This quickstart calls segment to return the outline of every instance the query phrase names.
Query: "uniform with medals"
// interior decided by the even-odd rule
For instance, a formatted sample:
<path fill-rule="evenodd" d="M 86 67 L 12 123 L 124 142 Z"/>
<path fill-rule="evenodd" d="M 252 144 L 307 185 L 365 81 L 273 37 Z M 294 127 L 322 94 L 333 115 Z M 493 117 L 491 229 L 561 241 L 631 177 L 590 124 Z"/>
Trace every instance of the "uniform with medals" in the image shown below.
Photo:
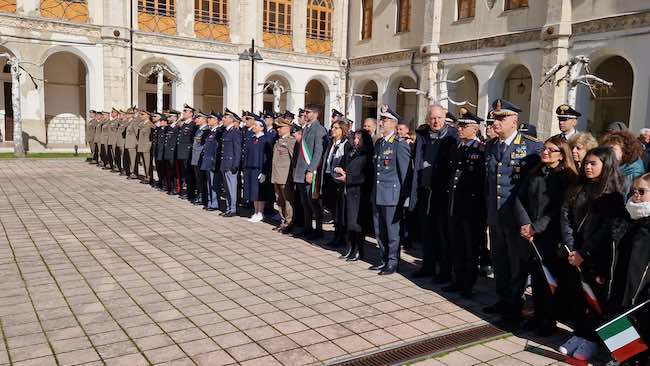
<path fill-rule="evenodd" d="M 293 198 L 294 194 L 293 185 L 291 180 L 292 172 L 292 165 L 296 142 L 295 138 L 289 133 L 284 136 L 279 136 L 273 147 L 271 182 L 273 184 L 277 203 L 280 209 L 283 222 L 278 229 L 283 233 L 288 232 L 293 228 Z M 294 116 L 291 112 L 287 111 L 278 120 L 275 125 L 279 128 L 284 127 L 291 127 Z"/>

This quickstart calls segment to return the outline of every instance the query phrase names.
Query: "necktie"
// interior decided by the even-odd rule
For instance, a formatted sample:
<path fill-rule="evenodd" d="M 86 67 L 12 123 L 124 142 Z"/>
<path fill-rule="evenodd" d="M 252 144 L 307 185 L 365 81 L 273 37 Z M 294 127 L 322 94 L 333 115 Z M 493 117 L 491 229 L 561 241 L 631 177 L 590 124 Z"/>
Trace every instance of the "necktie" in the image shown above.
<path fill-rule="evenodd" d="M 507 148 L 507 144 L 505 142 L 501 142 L 499 146 L 499 161 L 502 161 L 504 158 L 505 152 Z"/>

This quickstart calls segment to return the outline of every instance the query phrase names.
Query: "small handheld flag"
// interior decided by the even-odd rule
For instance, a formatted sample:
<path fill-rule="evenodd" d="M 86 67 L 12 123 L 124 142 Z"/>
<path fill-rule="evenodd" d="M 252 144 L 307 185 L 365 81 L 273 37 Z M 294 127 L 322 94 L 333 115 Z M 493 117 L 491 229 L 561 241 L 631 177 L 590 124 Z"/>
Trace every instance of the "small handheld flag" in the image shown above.
<path fill-rule="evenodd" d="M 586 300 L 591 309 L 593 309 L 597 314 L 602 315 L 603 311 L 597 299 L 593 290 L 589 284 L 585 281 L 581 269 L 578 267 L 576 267 L 579 273 L 580 277 L 581 286 Z M 565 245 L 566 250 L 571 254 L 571 250 Z"/>
<path fill-rule="evenodd" d="M 530 242 L 537 256 L 547 282 L 548 283 L 551 294 L 554 294 L 557 287 L 557 281 L 546 266 L 543 261 L 543 259 L 538 249 L 532 239 L 531 238 Z"/>
<path fill-rule="evenodd" d="M 597 333 L 604 342 L 614 358 L 621 363 L 638 354 L 648 349 L 647 345 L 643 341 L 640 337 L 637 331 L 629 320 L 628 315 L 632 313 L 648 303 L 650 300 L 647 301 L 627 311 L 596 329 Z"/>

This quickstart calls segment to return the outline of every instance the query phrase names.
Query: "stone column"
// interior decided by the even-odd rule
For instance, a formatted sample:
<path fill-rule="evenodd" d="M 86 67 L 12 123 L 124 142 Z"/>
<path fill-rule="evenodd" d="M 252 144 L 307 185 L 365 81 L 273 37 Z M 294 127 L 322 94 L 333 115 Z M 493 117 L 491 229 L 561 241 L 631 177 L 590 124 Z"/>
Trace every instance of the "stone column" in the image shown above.
<path fill-rule="evenodd" d="M 294 1 L 292 7 L 292 30 L 293 48 L 295 52 L 306 53 L 306 32 L 307 28 L 306 24 L 307 16 L 307 1 Z"/>
<path fill-rule="evenodd" d="M 40 0 L 17 0 L 16 5 L 16 9 L 17 14 L 21 15 L 36 16 L 40 16 Z"/>
<path fill-rule="evenodd" d="M 348 6 L 348 0 L 334 0 L 334 10 L 332 16 L 332 32 L 333 36 L 332 55 L 333 57 L 347 58 L 347 45 L 348 37 L 347 30 Z"/>
<path fill-rule="evenodd" d="M 180 36 L 194 38 L 194 1 L 181 0 L 176 2 L 176 11 L 177 33 Z"/>
<path fill-rule="evenodd" d="M 542 63 L 542 75 L 556 64 L 567 62 L 569 57 L 569 38 L 571 35 L 571 27 L 572 9 L 570 0 L 548 2 L 547 19 L 546 25 L 543 27 L 541 36 L 545 45 Z M 565 82 L 556 87 L 555 82 L 557 79 L 557 75 L 554 79 L 539 89 L 539 105 L 537 121 L 530 121 L 537 125 L 538 135 L 542 139 L 560 132 L 558 125 L 555 121 L 555 108 L 566 101 L 567 93 L 567 86 Z M 559 76 L 565 75 L 561 70 Z M 533 85 L 533 87 L 538 87 L 538 85 Z"/>

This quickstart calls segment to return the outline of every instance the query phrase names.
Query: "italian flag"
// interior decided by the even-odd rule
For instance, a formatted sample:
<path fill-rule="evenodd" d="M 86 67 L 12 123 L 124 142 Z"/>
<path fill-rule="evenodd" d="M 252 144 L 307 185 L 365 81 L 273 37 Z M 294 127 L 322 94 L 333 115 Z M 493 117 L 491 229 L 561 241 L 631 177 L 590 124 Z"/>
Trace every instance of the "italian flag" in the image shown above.
<path fill-rule="evenodd" d="M 311 164 L 312 158 L 312 153 L 307 146 L 305 141 L 303 138 L 301 145 L 301 154 L 306 163 L 308 167 Z M 311 187 L 311 191 L 314 192 L 316 185 L 316 172 L 314 172 L 312 179 Z"/>
<path fill-rule="evenodd" d="M 628 315 L 642 306 L 648 303 L 648 301 L 639 305 L 596 329 L 598 334 L 610 351 L 613 357 L 620 363 L 646 350 L 647 346 L 640 337 L 638 333 L 630 321 Z"/>

